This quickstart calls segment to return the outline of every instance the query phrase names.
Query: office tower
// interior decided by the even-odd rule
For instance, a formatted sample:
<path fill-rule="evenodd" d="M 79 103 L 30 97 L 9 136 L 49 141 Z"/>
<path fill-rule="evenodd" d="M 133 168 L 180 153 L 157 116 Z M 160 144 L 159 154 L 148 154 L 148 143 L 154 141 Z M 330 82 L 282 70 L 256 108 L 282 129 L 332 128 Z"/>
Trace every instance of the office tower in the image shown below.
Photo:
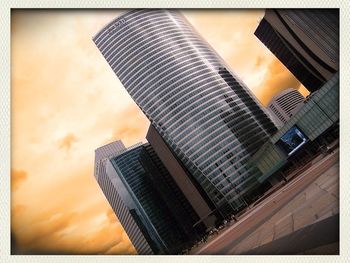
<path fill-rule="evenodd" d="M 99 176 L 106 172 L 105 171 L 106 162 L 108 158 L 118 154 L 122 152 L 126 149 L 122 141 L 116 141 L 114 142 L 113 142 L 98 148 L 95 151 L 94 171 L 94 175 L 97 181 L 99 180 Z"/>
<path fill-rule="evenodd" d="M 108 175 L 106 168 L 109 159 L 127 150 L 121 141 L 117 141 L 101 147 L 95 150 L 95 170 L 94 175 L 105 196 L 119 220 L 136 250 L 140 254 L 153 254 L 153 251 L 147 239 L 143 233 L 137 221 L 133 217 L 133 213 L 132 202 L 125 202 L 125 198 L 127 191 L 123 184 L 119 183 L 120 187 L 118 188 L 118 182 L 115 176 Z"/>
<path fill-rule="evenodd" d="M 264 17 L 254 33 L 260 40 L 288 69 L 310 92 L 316 91 L 332 77 L 339 70 L 339 9 L 267 9 Z"/>
<path fill-rule="evenodd" d="M 186 235 L 186 239 L 190 242 L 202 236 L 206 229 L 205 225 L 199 222 L 199 217 L 182 192 L 170 174 L 168 170 L 158 156 L 150 144 L 147 143 L 143 145 L 143 150 L 140 155 L 140 161 L 144 169 L 148 172 L 148 176 L 152 182 L 155 189 L 160 195 L 162 200 L 166 203 L 178 225 L 182 228 Z"/>
<path fill-rule="evenodd" d="M 146 136 L 147 141 L 151 144 L 153 149 L 159 158 L 171 175 L 173 179 L 186 197 L 189 202 L 200 219 L 196 224 L 203 222 L 207 228 L 214 227 L 216 218 L 215 215 L 215 207 L 202 189 L 191 175 L 176 157 L 171 150 L 166 144 L 163 139 L 154 127 L 151 124 Z"/>
<path fill-rule="evenodd" d="M 277 126 L 281 127 L 300 109 L 304 104 L 305 99 L 300 92 L 292 88 L 284 90 L 272 98 L 267 107 L 270 112 L 273 116 L 278 121 Z"/>
<path fill-rule="evenodd" d="M 243 83 L 232 73 L 214 50 L 198 34 L 181 14 L 174 10 L 131 10 L 115 19 L 100 31 L 93 39 L 99 49 L 128 92 L 150 121 L 169 147 L 206 193 L 216 208 L 224 217 L 246 205 L 246 200 L 258 185 L 255 176 L 256 170 L 247 166 L 246 162 L 276 129 L 257 100 Z"/>
<path fill-rule="evenodd" d="M 198 237 L 206 230 L 202 225 L 193 226 L 199 219 L 187 201 L 149 144 L 138 144 L 126 149 L 120 140 L 116 142 L 99 148 L 96 151 L 95 165 L 98 166 L 95 176 L 100 186 L 135 248 L 139 254 L 175 254 L 195 242 Z"/>

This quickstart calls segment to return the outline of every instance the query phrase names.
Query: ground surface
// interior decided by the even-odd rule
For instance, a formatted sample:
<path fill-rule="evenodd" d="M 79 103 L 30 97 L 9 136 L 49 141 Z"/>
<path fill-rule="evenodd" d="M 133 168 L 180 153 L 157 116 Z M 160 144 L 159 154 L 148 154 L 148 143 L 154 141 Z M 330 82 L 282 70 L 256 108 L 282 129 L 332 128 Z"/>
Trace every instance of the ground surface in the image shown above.
<path fill-rule="evenodd" d="M 339 214 L 339 152 L 337 149 L 335 152 L 327 155 L 322 158 L 316 158 L 307 169 L 254 207 L 250 209 L 239 218 L 238 222 L 234 223 L 216 236 L 211 236 L 207 242 L 193 249 L 189 254 L 243 254 L 249 251 L 257 252 L 257 248 L 264 246 L 271 248 L 272 241 L 281 240 L 281 238 L 290 236 L 294 233 L 299 239 L 306 233 L 310 236 L 311 240 L 317 240 L 322 234 L 321 228 L 329 225 L 329 221 L 320 222 L 326 219 Z M 318 249 L 310 247 L 305 247 L 305 253 L 313 253 L 322 254 L 321 246 Z M 305 228 L 316 223 L 319 222 L 319 228 Z M 311 236 L 317 229 L 318 235 Z M 330 245 L 321 245 L 327 248 Z M 332 224 L 337 221 L 334 219 Z"/>

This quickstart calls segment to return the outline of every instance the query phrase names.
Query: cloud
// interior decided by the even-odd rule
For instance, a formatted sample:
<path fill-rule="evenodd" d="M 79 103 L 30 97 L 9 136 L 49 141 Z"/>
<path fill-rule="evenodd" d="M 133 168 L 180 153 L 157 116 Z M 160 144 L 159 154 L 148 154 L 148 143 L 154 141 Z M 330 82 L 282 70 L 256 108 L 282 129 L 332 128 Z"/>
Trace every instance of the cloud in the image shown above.
<path fill-rule="evenodd" d="M 11 214 L 12 218 L 13 218 L 19 215 L 24 211 L 25 211 L 27 207 L 25 205 L 21 204 L 18 204 L 14 206 L 11 209 Z"/>
<path fill-rule="evenodd" d="M 80 223 L 87 220 L 93 220 L 93 218 L 84 218 L 84 214 L 75 212 L 57 213 L 52 215 L 48 214 L 44 214 L 29 226 L 29 225 L 18 227 L 12 233 L 13 237 L 16 242 L 14 251 L 21 251 L 17 253 L 32 254 L 121 254 L 129 254 L 133 247 L 130 241 L 126 235 L 121 225 L 115 217 L 113 223 L 109 217 L 110 209 L 102 214 L 104 216 L 99 228 L 92 232 L 87 229 L 85 233 L 80 231 L 75 234 L 74 229 L 79 228 Z"/>
<path fill-rule="evenodd" d="M 27 172 L 22 170 L 11 170 L 11 190 L 12 192 L 16 190 L 17 190 L 21 183 L 27 179 Z"/>
<path fill-rule="evenodd" d="M 61 149 L 66 149 L 64 150 L 69 151 L 71 148 L 73 143 L 77 141 L 77 140 L 76 136 L 72 133 L 70 133 L 68 134 L 62 138 L 58 140 L 58 147 Z"/>
<path fill-rule="evenodd" d="M 149 121 L 140 109 L 135 105 L 130 105 L 113 116 L 111 116 L 113 127 L 112 134 L 108 141 L 109 142 L 118 140 L 122 140 L 125 145 L 128 146 L 139 142 L 140 138 L 145 138 L 146 133 L 149 126 Z"/>
<path fill-rule="evenodd" d="M 84 164 L 77 170 L 71 170 L 67 177 L 50 185 L 43 185 L 42 188 L 34 187 L 28 192 L 29 196 L 24 199 L 16 198 L 18 202 L 12 202 L 11 217 L 11 227 L 14 243 L 13 253 L 21 254 L 132 254 L 132 245 L 129 239 L 124 237 L 125 232 L 92 175 L 92 169 Z"/>
<path fill-rule="evenodd" d="M 119 243 L 112 247 L 108 250 L 107 250 L 105 254 L 116 254 L 120 255 L 127 254 L 137 254 L 135 248 L 131 245 L 127 243 L 123 242 L 124 243 Z"/>
<path fill-rule="evenodd" d="M 29 251 L 37 248 L 38 247 L 43 248 L 49 246 L 51 242 L 56 243 L 53 241 L 53 237 L 57 236 L 57 233 L 62 230 L 69 226 L 73 219 L 75 214 L 71 212 L 65 213 L 59 213 L 48 215 L 44 214 L 41 218 L 39 217 L 30 225 L 24 225 L 18 226 L 18 221 L 22 220 L 15 214 L 11 214 L 15 221 L 14 224 L 17 224 L 17 227 L 15 227 L 14 231 L 19 247 L 24 250 Z"/>
<path fill-rule="evenodd" d="M 130 240 L 123 240 L 123 235 L 124 231 L 120 223 L 115 223 L 113 224 L 107 224 L 102 228 L 91 235 L 87 238 L 83 239 L 83 244 L 88 249 L 89 253 L 96 254 L 104 254 L 113 247 L 119 244 L 123 244 L 127 248 L 131 245 Z M 126 248 L 122 253 L 126 254 L 127 250 Z"/>
<path fill-rule="evenodd" d="M 113 223 L 117 221 L 118 220 L 112 208 L 108 209 L 106 213 L 107 217 L 108 218 L 110 223 Z"/>
<path fill-rule="evenodd" d="M 260 56 L 257 56 L 255 63 L 255 67 L 259 68 L 260 66 L 264 65 L 265 59 L 263 56 L 259 55 Z"/>
<path fill-rule="evenodd" d="M 94 149 L 102 144 L 106 138 L 118 137 L 130 144 L 144 138 L 148 121 L 137 108 L 124 110 L 132 101 L 98 51 L 91 38 L 102 26 L 116 15 L 114 11 L 70 12 L 44 11 L 16 11 L 11 17 L 13 24 L 11 34 L 13 55 L 10 60 L 13 67 L 11 74 L 12 104 L 11 112 L 12 124 L 12 167 L 24 167 L 25 171 L 13 169 L 11 177 L 13 191 L 11 198 L 11 226 L 17 252 L 29 254 L 91 254 L 116 253 L 126 254 L 133 249 L 130 240 L 123 238 L 124 230 L 109 205 L 93 176 L 93 159 Z M 130 129 L 123 129 L 124 120 Z M 64 153 L 77 149 L 70 155 Z M 119 250 L 109 250 L 113 247 L 119 247 Z M 137 121 L 130 120 L 135 116 Z M 144 127 L 139 129 L 137 125 Z"/>
<path fill-rule="evenodd" d="M 260 90 L 260 94 L 257 95 L 260 99 L 263 105 L 267 105 L 271 98 L 276 95 L 283 90 L 288 88 L 292 88 L 299 89 L 300 83 L 277 58 L 274 58 L 270 64 L 268 65 L 268 69 L 262 82 Z"/>
<path fill-rule="evenodd" d="M 38 254 L 103 254 L 135 254 L 136 250 L 131 243 L 125 232 L 110 208 L 98 216 L 102 216 L 103 220 L 99 222 L 100 226 L 95 230 L 85 229 L 85 232 L 81 232 L 75 233 L 74 229 L 78 228 L 82 221 L 86 221 L 86 214 L 77 212 L 44 213 L 39 217 L 29 226 L 14 227 L 11 232 L 11 248 L 12 254 L 25 254 L 29 255 Z M 18 205 L 12 209 L 11 217 L 18 217 L 27 207 Z"/>

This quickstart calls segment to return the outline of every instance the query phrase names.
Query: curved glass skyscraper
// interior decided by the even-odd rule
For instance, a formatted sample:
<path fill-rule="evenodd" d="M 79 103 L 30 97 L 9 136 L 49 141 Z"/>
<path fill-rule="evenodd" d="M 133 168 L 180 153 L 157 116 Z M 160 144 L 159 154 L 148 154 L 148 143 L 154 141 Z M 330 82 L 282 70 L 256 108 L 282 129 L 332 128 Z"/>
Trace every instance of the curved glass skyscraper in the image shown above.
<path fill-rule="evenodd" d="M 173 10 L 148 10 L 134 10 L 126 13 L 111 22 L 94 37 L 94 42 L 133 99 L 146 115 L 168 145 L 198 182 L 221 213 L 226 215 L 239 208 L 243 203 L 242 195 L 246 194 L 256 186 L 255 169 L 247 167 L 246 162 L 276 129 L 255 98 L 246 87 L 228 68 L 206 41 L 202 39 L 181 14 Z"/>

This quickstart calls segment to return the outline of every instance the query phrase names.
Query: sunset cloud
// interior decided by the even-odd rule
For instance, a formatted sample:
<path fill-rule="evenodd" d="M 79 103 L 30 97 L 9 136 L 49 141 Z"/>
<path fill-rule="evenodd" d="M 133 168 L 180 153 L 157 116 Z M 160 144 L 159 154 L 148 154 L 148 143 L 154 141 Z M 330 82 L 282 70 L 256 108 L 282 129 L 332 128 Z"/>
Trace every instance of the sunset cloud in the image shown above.
<path fill-rule="evenodd" d="M 274 58 L 271 63 L 268 64 L 268 70 L 261 85 L 261 92 L 257 95 L 265 106 L 267 105 L 271 98 L 280 92 L 285 89 L 290 88 L 298 89 L 301 85 L 299 81 L 293 76 L 277 58 Z"/>
<path fill-rule="evenodd" d="M 123 229 L 116 217 L 112 217 L 109 209 L 105 212 L 86 219 L 86 213 L 73 212 L 49 214 L 43 214 L 32 221 L 31 225 L 25 225 L 19 226 L 19 222 L 13 222 L 14 226 L 14 237 L 16 241 L 16 248 L 23 253 L 46 254 L 125 254 L 134 249 L 129 240 L 125 234 Z M 93 231 L 85 233 L 75 230 L 80 227 L 81 222 L 89 220 L 93 221 L 98 218 L 97 222 L 100 226 Z M 23 216 L 24 206 L 16 206 L 11 213 L 13 217 Z M 124 250 L 119 249 L 124 247 Z"/>
<path fill-rule="evenodd" d="M 14 239 L 14 252 L 22 254 L 122 254 L 136 253 L 129 239 L 123 237 L 124 231 L 113 211 L 103 195 L 92 174 L 92 165 L 82 164 L 82 166 L 72 170 L 61 180 L 56 180 L 55 184 L 39 186 L 39 184 L 15 194 L 12 199 L 11 222 L 12 235 Z M 27 180 L 35 180 L 35 176 L 26 176 Z M 16 173 L 16 175 L 24 173 Z M 23 176 L 16 177 L 22 178 Z"/>
<path fill-rule="evenodd" d="M 58 146 L 60 149 L 64 149 L 68 151 L 71 149 L 73 143 L 77 141 L 77 139 L 75 135 L 71 133 L 70 133 L 65 136 L 66 137 L 61 138 L 58 142 Z"/>
<path fill-rule="evenodd" d="M 11 170 L 11 191 L 15 191 L 24 180 L 26 180 L 27 176 L 27 172 L 26 172 L 22 170 Z"/>
<path fill-rule="evenodd" d="M 263 65 L 264 65 L 264 59 L 265 61 L 264 57 L 259 55 L 256 59 L 255 62 L 255 66 L 258 68 Z"/>
<path fill-rule="evenodd" d="M 136 105 L 131 105 L 122 111 L 118 112 L 115 116 L 111 116 L 112 121 L 111 126 L 113 127 L 112 134 L 110 141 L 111 142 L 118 140 L 122 140 L 126 145 L 130 145 L 132 138 L 144 138 L 149 126 L 149 122 L 143 113 L 139 109 Z"/>
<path fill-rule="evenodd" d="M 24 210 L 25 212 L 26 206 L 24 205 L 18 204 L 14 206 L 12 206 L 11 211 L 12 218 L 18 217 Z"/>

